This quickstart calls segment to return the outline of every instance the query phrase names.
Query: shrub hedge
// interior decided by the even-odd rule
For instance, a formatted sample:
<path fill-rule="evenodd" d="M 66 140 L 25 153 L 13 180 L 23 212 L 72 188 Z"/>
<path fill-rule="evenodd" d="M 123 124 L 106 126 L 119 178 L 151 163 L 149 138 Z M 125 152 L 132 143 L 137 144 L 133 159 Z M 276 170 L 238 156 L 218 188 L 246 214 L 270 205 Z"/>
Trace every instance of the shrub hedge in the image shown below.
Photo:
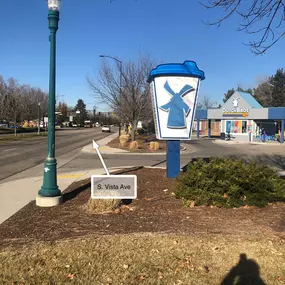
<path fill-rule="evenodd" d="M 259 165 L 255 162 L 248 163 L 243 160 L 228 158 L 210 158 L 208 162 L 199 158 L 196 162 L 190 163 L 186 171 L 178 176 L 176 183 L 175 196 L 181 199 L 195 202 L 195 205 L 211 205 L 221 207 L 231 207 L 252 206 L 263 207 L 272 202 L 281 201 L 285 201 L 285 181 L 280 178 L 276 171 L 264 165 Z"/>

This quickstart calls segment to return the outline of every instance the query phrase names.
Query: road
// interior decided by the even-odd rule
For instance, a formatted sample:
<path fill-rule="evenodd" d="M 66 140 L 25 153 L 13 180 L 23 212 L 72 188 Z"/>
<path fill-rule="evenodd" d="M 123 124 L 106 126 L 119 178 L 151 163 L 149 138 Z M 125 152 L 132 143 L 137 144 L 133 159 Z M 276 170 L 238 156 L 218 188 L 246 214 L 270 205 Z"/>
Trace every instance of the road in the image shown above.
<path fill-rule="evenodd" d="M 1 169 L 0 176 L 0 180 L 2 183 L 13 180 L 30 177 L 43 176 L 43 162 L 46 157 L 47 141 L 46 137 L 42 137 L 31 140 L 26 140 L 6 143 L 0 141 L 0 151 L 1 155 L 0 160 Z M 233 156 L 246 159 L 253 159 L 259 162 L 273 166 L 281 170 L 285 170 L 284 146 L 267 146 L 251 144 L 222 144 L 216 143 L 212 140 L 205 139 L 197 140 L 187 141 L 188 154 L 181 152 L 181 167 L 183 167 L 193 159 L 198 157 L 229 156 Z M 75 130 L 56 133 L 56 153 L 58 173 L 64 173 L 89 169 L 102 168 L 101 163 L 96 153 L 87 153 L 81 152 L 82 147 L 90 143 L 92 139 L 97 140 L 108 135 L 99 129 L 86 129 L 82 130 Z M 166 166 L 166 155 L 156 155 L 114 154 L 103 154 L 106 165 L 110 167 L 135 166 Z"/>
<path fill-rule="evenodd" d="M 194 140 L 186 142 L 188 151 L 187 153 L 181 152 L 181 167 L 183 167 L 189 163 L 193 158 L 202 157 L 216 157 L 233 156 L 245 159 L 254 159 L 260 162 L 274 166 L 280 169 L 285 169 L 285 164 L 284 147 L 275 147 L 258 145 L 240 144 L 219 144 L 214 142 L 214 140 L 202 139 L 200 140 Z M 151 166 L 166 167 L 166 155 L 135 155 L 130 154 L 126 155 L 111 155 L 105 154 L 103 155 L 105 163 L 109 167 L 132 166 Z M 64 165 L 59 170 L 63 172 L 66 172 L 83 169 L 88 169 L 100 167 L 102 168 L 100 161 L 95 153 L 81 153 L 75 159 Z"/>
<path fill-rule="evenodd" d="M 0 142 L 0 154 L 1 152 L 0 161 L 1 168 L 0 175 L 0 181 L 13 175 L 37 165 L 41 164 L 45 159 L 47 155 L 47 137 L 35 138 L 18 141 L 14 141 Z M 56 158 L 65 154 L 67 155 L 74 152 L 80 152 L 81 148 L 89 143 L 91 143 L 92 139 L 98 140 L 108 135 L 107 133 L 102 133 L 100 128 L 89 128 L 87 129 L 73 130 L 61 132 L 56 132 Z"/>

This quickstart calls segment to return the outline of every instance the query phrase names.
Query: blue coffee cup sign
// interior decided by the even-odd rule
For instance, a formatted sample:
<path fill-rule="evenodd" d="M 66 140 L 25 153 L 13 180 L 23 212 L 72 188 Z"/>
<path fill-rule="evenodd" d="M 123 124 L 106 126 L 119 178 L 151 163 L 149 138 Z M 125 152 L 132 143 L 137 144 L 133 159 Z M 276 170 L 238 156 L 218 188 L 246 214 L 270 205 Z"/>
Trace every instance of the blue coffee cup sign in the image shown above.
<path fill-rule="evenodd" d="M 151 83 L 152 91 L 152 96 L 157 139 L 166 140 L 187 140 L 191 138 L 192 128 L 196 107 L 200 83 L 201 80 L 205 79 L 204 72 L 198 68 L 194 61 L 186 61 L 182 64 L 176 64 L 172 63 L 168 64 L 163 64 L 158 66 L 150 72 L 149 81 Z"/>
<path fill-rule="evenodd" d="M 199 91 L 200 81 L 205 79 L 204 72 L 198 68 L 196 63 L 193 61 L 186 61 L 181 64 L 177 63 L 163 64 L 158 66 L 150 72 L 148 81 L 151 83 L 153 109 L 156 134 L 157 139 L 162 140 L 167 140 L 167 177 L 174 178 L 178 176 L 180 172 L 180 140 L 191 140 L 192 128 L 194 119 Z"/>

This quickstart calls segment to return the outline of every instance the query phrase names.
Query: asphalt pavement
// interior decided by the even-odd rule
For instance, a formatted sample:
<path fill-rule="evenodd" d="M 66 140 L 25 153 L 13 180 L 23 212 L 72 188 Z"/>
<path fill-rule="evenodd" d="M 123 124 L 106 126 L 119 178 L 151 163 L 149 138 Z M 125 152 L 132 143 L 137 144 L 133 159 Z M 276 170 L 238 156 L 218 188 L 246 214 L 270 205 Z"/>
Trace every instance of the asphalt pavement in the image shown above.
<path fill-rule="evenodd" d="M 148 154 L 138 153 L 134 154 L 124 151 L 107 147 L 106 144 L 119 134 L 115 133 L 111 134 L 102 133 L 100 129 L 86 129 L 82 130 L 61 133 L 56 135 L 57 180 L 59 189 L 63 191 L 71 184 L 75 181 L 90 177 L 95 174 L 105 174 L 100 160 L 96 152 L 92 148 L 92 139 L 96 140 L 100 146 L 100 150 L 107 166 L 111 172 L 115 170 L 133 166 L 141 166 L 162 167 L 166 167 L 166 154 Z M 0 161 L 1 168 L 0 175 L 0 212 L 0 223 L 6 219 L 36 197 L 39 190 L 42 185 L 44 162 L 46 155 L 47 139 L 42 137 L 31 140 L 26 140 L 6 143 L 0 141 L 0 150 L 1 154 Z M 186 147 L 186 151 L 181 151 L 181 168 L 188 164 L 193 158 L 201 157 L 226 156 L 233 156 L 248 159 L 253 159 L 263 163 L 271 165 L 280 171 L 285 170 L 285 163 L 284 146 L 279 147 L 250 144 L 234 144 L 218 143 L 217 141 L 209 139 L 194 140 L 183 142 Z"/>
<path fill-rule="evenodd" d="M 14 175 L 28 169 L 43 163 L 47 155 L 47 137 L 43 136 L 44 137 L 35 137 L 18 141 L 0 141 L 0 154 L 1 152 L 0 161 L 1 168 L 0 175 L 0 181 L 5 179 L 5 181 Z M 92 139 L 98 140 L 109 135 L 108 133 L 102 133 L 100 128 L 85 128 L 87 129 L 71 130 L 67 130 L 63 132 L 56 132 L 56 143 L 55 141 L 56 157 L 58 158 L 63 156 L 65 161 L 77 154 L 80 153 L 80 149 L 87 144 L 92 142 Z"/>

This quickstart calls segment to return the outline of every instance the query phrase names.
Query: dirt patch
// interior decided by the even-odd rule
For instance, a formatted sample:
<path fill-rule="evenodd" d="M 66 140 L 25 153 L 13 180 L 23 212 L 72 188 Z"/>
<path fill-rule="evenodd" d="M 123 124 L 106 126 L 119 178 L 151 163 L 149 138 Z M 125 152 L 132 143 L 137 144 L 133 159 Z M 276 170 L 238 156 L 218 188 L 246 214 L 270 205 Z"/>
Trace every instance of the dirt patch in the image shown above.
<path fill-rule="evenodd" d="M 90 214 L 81 209 L 90 199 L 90 179 L 75 182 L 64 191 L 64 203 L 59 206 L 50 208 L 41 208 L 36 206 L 34 200 L 6 221 L 0 225 L 0 243 L 24 240 L 33 240 L 54 241 L 62 239 L 79 237 L 89 235 L 108 235 L 142 233 L 171 233 L 192 235 L 203 234 L 241 235 L 245 236 L 276 235 L 285 238 L 285 203 L 275 203 L 263 208 L 252 207 L 235 209 L 228 209 L 205 207 L 183 207 L 181 201 L 172 197 L 175 185 L 175 180 L 166 177 L 166 171 L 162 169 L 154 169 L 143 168 L 121 173 L 137 175 L 138 187 L 138 198 L 132 201 L 125 201 L 124 210 L 105 214 Z"/>

